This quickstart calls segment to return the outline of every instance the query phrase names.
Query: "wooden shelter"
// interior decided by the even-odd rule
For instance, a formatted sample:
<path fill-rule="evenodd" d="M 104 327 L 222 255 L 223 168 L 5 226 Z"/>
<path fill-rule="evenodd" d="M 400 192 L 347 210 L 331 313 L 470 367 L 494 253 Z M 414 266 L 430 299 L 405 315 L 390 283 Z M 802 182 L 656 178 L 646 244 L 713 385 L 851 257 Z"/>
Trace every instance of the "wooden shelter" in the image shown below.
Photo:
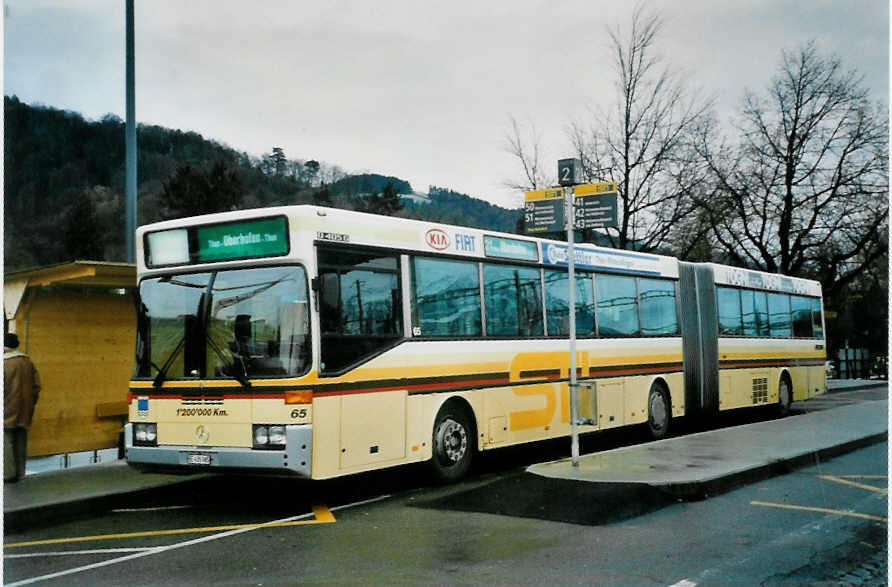
<path fill-rule="evenodd" d="M 31 357 L 38 369 L 43 384 L 29 436 L 28 457 L 111 448 L 117 446 L 122 423 L 127 411 L 128 382 L 132 374 L 136 323 L 135 314 L 136 274 L 134 264 L 85 261 L 74 262 L 7 273 L 4 279 L 4 310 L 7 332 L 16 332 L 20 340 L 20 350 Z"/>

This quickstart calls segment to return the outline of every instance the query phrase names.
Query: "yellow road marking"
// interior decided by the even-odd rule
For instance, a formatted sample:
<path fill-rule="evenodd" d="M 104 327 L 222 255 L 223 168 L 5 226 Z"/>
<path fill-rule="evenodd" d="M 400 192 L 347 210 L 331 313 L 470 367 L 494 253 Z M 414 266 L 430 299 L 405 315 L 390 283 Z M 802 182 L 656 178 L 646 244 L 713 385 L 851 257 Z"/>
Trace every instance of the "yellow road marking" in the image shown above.
<path fill-rule="evenodd" d="M 888 479 L 887 475 L 836 475 L 835 477 L 846 479 Z"/>
<path fill-rule="evenodd" d="M 883 494 L 888 496 L 888 489 L 865 484 L 849 480 L 847 477 L 860 478 L 857 476 L 845 476 L 823 475 L 818 475 L 819 478 L 826 480 L 863 489 Z"/>
<path fill-rule="evenodd" d="M 751 501 L 751 505 L 795 510 L 829 514 L 865 519 L 875 521 L 886 522 L 888 521 L 886 517 L 877 516 L 855 512 L 842 510 L 794 505 L 769 502 Z"/>
<path fill-rule="evenodd" d="M 221 526 L 149 531 L 63 538 L 4 544 L 4 549 L 31 546 L 66 543 L 132 538 L 141 537 L 199 533 L 208 533 L 222 531 L 282 527 L 304 525 L 332 523 L 336 521 L 330 510 L 324 505 L 317 505 L 312 507 L 315 519 L 283 522 L 274 522 L 255 524 L 225 525 Z"/>

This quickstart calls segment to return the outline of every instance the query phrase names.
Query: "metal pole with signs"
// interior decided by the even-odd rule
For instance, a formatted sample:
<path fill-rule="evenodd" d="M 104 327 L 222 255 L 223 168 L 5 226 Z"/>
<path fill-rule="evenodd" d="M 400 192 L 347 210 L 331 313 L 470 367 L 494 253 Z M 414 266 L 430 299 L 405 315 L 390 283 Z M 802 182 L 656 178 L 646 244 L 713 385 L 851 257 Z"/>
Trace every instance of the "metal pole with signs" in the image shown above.
<path fill-rule="evenodd" d="M 558 176 L 560 184 L 564 187 L 564 195 L 566 214 L 566 230 L 568 245 L 568 282 L 569 286 L 568 295 L 569 321 L 569 375 L 571 435 L 571 462 L 574 467 L 579 467 L 578 408 L 577 410 L 578 397 L 576 365 L 576 310 L 574 273 L 575 269 L 574 231 L 575 219 L 574 194 L 574 185 L 579 183 L 578 176 L 581 172 L 581 162 L 576 159 L 564 159 L 558 161 Z"/>
<path fill-rule="evenodd" d="M 593 414 L 594 420 L 581 421 L 579 417 L 576 344 L 576 316 L 574 231 L 583 229 L 617 227 L 617 184 L 613 182 L 604 182 L 580 185 L 578 180 L 582 170 L 581 162 L 577 159 L 563 159 L 558 161 L 558 176 L 561 187 L 526 192 L 524 214 L 525 232 L 529 234 L 566 231 L 568 254 L 569 358 L 569 375 L 571 435 L 571 462 L 574 467 L 579 467 L 579 447 L 578 428 L 581 423 L 596 424 L 597 414 Z"/>
<path fill-rule="evenodd" d="M 568 244 L 568 280 L 569 286 L 568 297 L 569 319 L 569 373 L 571 436 L 571 460 L 573 468 L 579 466 L 578 411 L 577 407 L 578 399 L 576 359 L 576 309 L 574 272 L 575 268 L 574 231 L 573 208 L 574 190 L 572 186 L 564 187 L 567 213 L 566 229 Z"/>

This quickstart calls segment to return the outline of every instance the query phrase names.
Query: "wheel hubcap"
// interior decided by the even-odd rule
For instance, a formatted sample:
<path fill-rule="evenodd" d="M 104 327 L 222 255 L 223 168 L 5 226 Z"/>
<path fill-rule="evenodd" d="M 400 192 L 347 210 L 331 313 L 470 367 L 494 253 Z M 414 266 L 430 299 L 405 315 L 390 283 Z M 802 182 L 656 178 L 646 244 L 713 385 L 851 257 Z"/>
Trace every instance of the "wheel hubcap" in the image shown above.
<path fill-rule="evenodd" d="M 663 429 L 666 423 L 667 417 L 667 412 L 665 404 L 660 393 L 656 393 L 652 395 L 650 403 L 650 420 L 653 427 L 657 430 Z"/>
<path fill-rule="evenodd" d="M 779 389 L 779 394 L 781 405 L 787 407 L 790 403 L 790 395 L 789 386 L 785 380 L 781 381 Z"/>
<path fill-rule="evenodd" d="M 447 419 L 442 422 L 438 431 L 438 445 L 441 455 L 450 463 L 457 463 L 462 459 L 467 449 L 468 443 L 467 433 L 464 427 L 453 419 Z"/>

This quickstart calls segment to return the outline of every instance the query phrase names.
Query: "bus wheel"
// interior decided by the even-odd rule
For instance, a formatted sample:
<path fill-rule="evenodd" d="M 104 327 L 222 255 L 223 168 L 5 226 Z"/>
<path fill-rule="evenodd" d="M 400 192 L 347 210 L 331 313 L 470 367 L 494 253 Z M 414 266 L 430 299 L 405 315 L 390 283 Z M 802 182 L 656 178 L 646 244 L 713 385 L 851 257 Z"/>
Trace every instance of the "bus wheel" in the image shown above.
<path fill-rule="evenodd" d="M 465 412 L 455 404 L 446 404 L 441 409 L 437 416 L 433 430 L 431 466 L 435 477 L 440 481 L 447 482 L 453 482 L 463 477 L 467 472 L 470 466 L 474 452 L 473 443 L 475 439 L 471 425 Z"/>
<path fill-rule="evenodd" d="M 658 440 L 665 438 L 668 432 L 671 416 L 671 410 L 668 391 L 662 383 L 657 382 L 652 385 L 649 396 L 648 403 L 648 430 L 653 439 Z"/>
<path fill-rule="evenodd" d="M 778 396 L 778 402 L 777 411 L 780 416 L 783 417 L 787 416 L 790 412 L 792 400 L 792 388 L 789 379 L 786 375 L 783 375 L 779 381 Z"/>

